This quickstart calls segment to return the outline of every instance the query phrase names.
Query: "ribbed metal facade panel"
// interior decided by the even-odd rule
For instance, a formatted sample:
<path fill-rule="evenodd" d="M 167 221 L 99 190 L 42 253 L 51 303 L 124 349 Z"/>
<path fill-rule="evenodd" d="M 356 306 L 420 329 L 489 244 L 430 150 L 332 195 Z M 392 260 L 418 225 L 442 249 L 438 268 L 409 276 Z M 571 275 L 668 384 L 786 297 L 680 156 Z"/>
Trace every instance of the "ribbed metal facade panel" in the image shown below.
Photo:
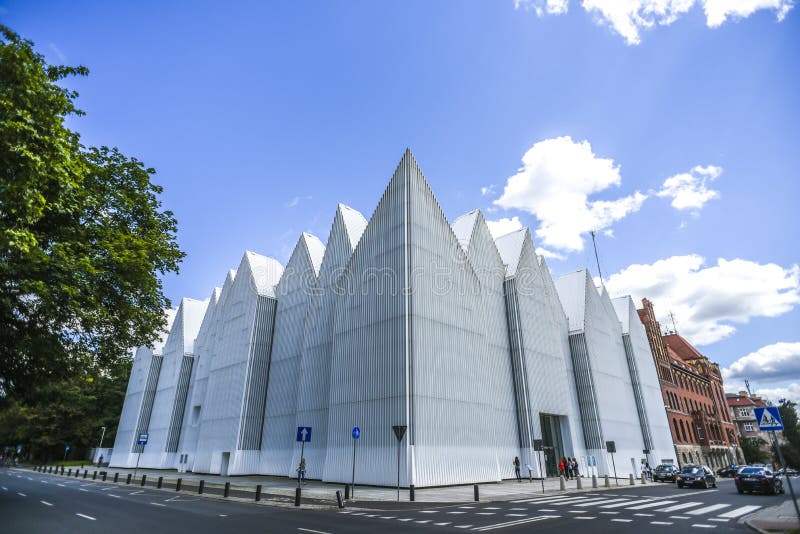
<path fill-rule="evenodd" d="M 303 349 L 300 366 L 298 387 L 296 425 L 313 427 L 312 441 L 305 444 L 305 454 L 308 477 L 319 479 L 323 477 L 327 446 L 330 393 L 331 358 L 337 289 L 337 283 L 351 255 L 360 234 L 351 236 L 348 231 L 346 215 L 357 223 L 356 231 L 367 224 L 355 210 L 340 206 L 336 212 L 329 235 L 317 283 L 311 293 L 308 316 L 305 325 Z M 300 450 L 295 446 L 291 467 L 299 464 Z"/>
<path fill-rule="evenodd" d="M 406 264 L 405 243 L 405 193 L 402 180 L 393 179 L 385 191 L 341 277 L 338 285 L 332 349 L 327 450 L 323 476 L 326 481 L 349 481 L 351 477 L 353 441 L 351 435 L 352 426 L 360 426 L 362 433 L 358 444 L 357 477 L 360 484 L 384 484 L 396 478 L 397 444 L 391 426 L 408 424 L 406 318 L 406 296 L 403 291 Z M 400 460 L 401 484 L 408 485 L 409 459 L 405 445 L 409 441 L 406 435 Z M 395 174 L 404 172 L 400 165 Z"/>
<path fill-rule="evenodd" d="M 163 357 L 154 355 L 151 360 L 148 375 L 147 382 L 142 395 L 142 402 L 133 442 L 131 452 L 136 453 L 142 453 L 145 446 L 137 444 L 137 436 L 142 433 L 147 432 L 152 411 Z"/>
<path fill-rule="evenodd" d="M 534 434 L 533 435 L 531 409 L 525 361 L 525 346 L 516 289 L 516 278 L 508 278 L 504 284 L 507 322 L 515 397 L 516 419 L 518 430 L 518 447 L 526 452 L 522 460 L 523 464 L 531 462 Z"/>
<path fill-rule="evenodd" d="M 277 299 L 259 295 L 252 334 L 253 338 L 252 347 L 252 353 L 249 360 L 243 406 L 242 420 L 237 448 L 241 450 L 261 450 L 265 407 L 270 371 L 270 362 L 277 304 Z"/>
<path fill-rule="evenodd" d="M 642 393 L 636 361 L 629 334 L 623 334 L 622 338 L 632 382 L 633 391 L 643 439 L 645 449 L 653 449 L 653 441 L 650 432 L 648 418 Z"/>
<path fill-rule="evenodd" d="M 305 322 L 308 315 L 312 292 L 317 282 L 317 274 L 309 252 L 309 235 L 304 234 L 297 243 L 276 290 L 278 302 L 276 311 L 275 330 L 270 367 L 264 422 L 260 471 L 265 474 L 290 476 L 293 471 L 292 458 L 296 441 L 296 415 L 300 366 Z"/>
<path fill-rule="evenodd" d="M 584 332 L 569 334 L 569 341 L 573 365 L 577 394 L 581 416 L 584 439 L 587 449 L 601 449 L 605 448 L 595 396 L 591 367 L 589 359 Z"/>
<path fill-rule="evenodd" d="M 188 392 L 194 359 L 191 355 L 184 355 L 181 362 L 181 366 L 178 380 L 176 388 L 175 400 L 171 417 L 165 452 L 170 453 L 177 452 L 179 443 L 181 430 Z"/>

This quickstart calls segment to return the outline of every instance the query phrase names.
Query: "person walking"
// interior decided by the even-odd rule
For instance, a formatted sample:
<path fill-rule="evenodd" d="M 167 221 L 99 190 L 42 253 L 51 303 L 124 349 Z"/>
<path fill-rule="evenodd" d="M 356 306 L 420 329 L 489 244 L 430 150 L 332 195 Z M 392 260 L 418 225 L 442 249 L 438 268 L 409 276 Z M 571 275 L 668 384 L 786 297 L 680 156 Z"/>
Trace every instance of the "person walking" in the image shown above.
<path fill-rule="evenodd" d="M 98 463 L 98 467 L 102 466 L 103 461 L 104 457 L 102 454 L 99 456 Z"/>
<path fill-rule="evenodd" d="M 519 458 L 515 456 L 513 463 L 514 464 L 516 479 L 517 477 L 518 482 L 521 482 L 520 462 Z"/>
<path fill-rule="evenodd" d="M 573 468 L 573 473 L 576 479 L 580 477 L 579 466 L 579 465 L 576 458 L 572 458 Z"/>
<path fill-rule="evenodd" d="M 566 470 L 566 464 L 565 459 L 566 458 L 562 457 L 559 462 L 558 466 L 560 475 L 562 477 L 566 475 L 565 468 Z"/>

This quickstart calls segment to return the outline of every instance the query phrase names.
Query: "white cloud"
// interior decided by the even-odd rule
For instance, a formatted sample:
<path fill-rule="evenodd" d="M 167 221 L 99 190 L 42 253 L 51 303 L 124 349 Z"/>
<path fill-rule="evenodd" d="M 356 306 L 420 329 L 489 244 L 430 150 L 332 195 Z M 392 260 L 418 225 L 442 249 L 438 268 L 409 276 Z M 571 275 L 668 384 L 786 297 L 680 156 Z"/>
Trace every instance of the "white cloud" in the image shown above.
<path fill-rule="evenodd" d="M 701 166 L 696 166 L 686 173 L 678 174 L 666 179 L 662 185 L 662 189 L 656 193 L 658 197 L 672 198 L 671 207 L 680 210 L 699 210 L 710 200 L 719 198 L 719 192 L 708 188 L 708 184 L 718 178 L 722 172 L 722 167 L 709 165 L 705 167 Z"/>
<path fill-rule="evenodd" d="M 800 403 L 800 383 L 788 381 L 784 383 L 772 385 L 769 387 L 761 387 L 757 384 L 751 382 L 750 386 L 753 394 L 761 397 L 776 404 L 782 399 L 788 399 Z M 724 388 L 727 393 L 737 393 L 748 390 L 742 380 L 725 380 L 724 384 Z"/>
<path fill-rule="evenodd" d="M 515 9 L 534 10 L 539 18 L 546 14 L 557 15 L 568 13 L 568 0 L 514 0 Z"/>
<path fill-rule="evenodd" d="M 800 379 L 800 342 L 778 342 L 761 348 L 735 361 L 728 367 L 722 370 L 724 379 L 738 379 L 763 380 L 767 381 Z"/>
<path fill-rule="evenodd" d="M 736 330 L 732 323 L 747 323 L 752 317 L 774 317 L 788 312 L 800 303 L 800 265 L 785 268 L 773 263 L 761 264 L 741 259 L 727 260 L 720 258 L 715 265 L 705 266 L 705 259 L 697 254 L 666 258 L 653 263 L 632 265 L 608 278 L 606 285 L 611 295 L 631 294 L 638 304 L 644 296 L 653 301 L 662 324 L 669 325 L 668 316 L 671 311 L 675 315 L 678 331 L 697 345 L 707 345 L 732 335 Z"/>
<path fill-rule="evenodd" d="M 312 198 L 311 196 L 296 196 L 286 203 L 286 207 L 289 208 L 293 208 L 297 206 L 298 206 L 301 201 L 313 199 Z"/>
<path fill-rule="evenodd" d="M 795 0 L 703 0 L 703 7 L 707 20 L 707 25 L 712 28 L 717 27 L 724 23 L 729 18 L 745 18 L 762 9 L 768 9 L 775 10 L 778 21 L 782 21 L 793 6 Z"/>
<path fill-rule="evenodd" d="M 562 260 L 566 259 L 566 256 L 547 249 L 540 247 L 536 247 L 535 251 L 538 255 L 548 259 L 555 259 Z"/>
<path fill-rule="evenodd" d="M 510 218 L 503 218 L 496 220 L 486 220 L 487 225 L 492 236 L 494 238 L 507 234 L 520 229 L 523 227 L 522 223 L 517 216 Z"/>
<path fill-rule="evenodd" d="M 794 5 L 794 0 L 582 0 L 581 5 L 588 12 L 595 16 L 599 24 L 607 25 L 615 32 L 624 38 L 629 46 L 641 43 L 640 31 L 652 28 L 657 25 L 670 25 L 696 5 L 701 6 L 705 13 L 707 26 L 711 28 L 718 27 L 729 19 L 739 19 L 748 17 L 757 11 L 767 9 L 775 11 L 778 21 L 782 21 Z M 514 0 L 515 8 L 533 9 L 540 17 L 546 14 L 560 15 L 568 11 L 567 0 Z"/>
<path fill-rule="evenodd" d="M 506 209 L 515 208 L 534 214 L 541 223 L 535 234 L 546 246 L 567 251 L 581 251 L 584 245 L 582 234 L 594 230 L 602 230 L 631 213 L 639 210 L 647 196 L 638 192 L 632 195 L 613 200 L 589 200 L 588 196 L 621 184 L 620 168 L 610 159 L 596 157 L 588 141 L 575 142 L 568 136 L 538 141 L 522 157 L 522 166 L 516 174 L 508 178 L 502 196 L 493 203 Z"/>
<path fill-rule="evenodd" d="M 610 228 L 603 231 L 603 235 L 610 238 L 614 238 L 615 237 L 614 230 Z"/>
<path fill-rule="evenodd" d="M 496 185 L 492 184 L 488 186 L 486 186 L 481 188 L 481 194 L 482 196 L 486 196 L 491 195 L 495 193 L 495 186 Z"/>

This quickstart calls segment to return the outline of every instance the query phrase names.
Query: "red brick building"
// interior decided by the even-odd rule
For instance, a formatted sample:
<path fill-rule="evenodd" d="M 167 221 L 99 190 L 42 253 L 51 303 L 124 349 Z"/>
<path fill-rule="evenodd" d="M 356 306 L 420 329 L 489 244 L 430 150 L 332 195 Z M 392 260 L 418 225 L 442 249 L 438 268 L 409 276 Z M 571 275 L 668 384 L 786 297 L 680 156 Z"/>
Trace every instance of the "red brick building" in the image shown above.
<path fill-rule="evenodd" d="M 722 378 L 718 364 L 712 362 L 698 351 L 685 339 L 675 332 L 662 334 L 661 327 L 655 316 L 652 304 L 649 300 L 643 299 L 643 307 L 637 311 L 647 333 L 655 361 L 677 457 L 680 464 L 699 463 L 717 468 L 743 460 L 736 437 L 737 433 L 731 419 L 724 392 Z"/>

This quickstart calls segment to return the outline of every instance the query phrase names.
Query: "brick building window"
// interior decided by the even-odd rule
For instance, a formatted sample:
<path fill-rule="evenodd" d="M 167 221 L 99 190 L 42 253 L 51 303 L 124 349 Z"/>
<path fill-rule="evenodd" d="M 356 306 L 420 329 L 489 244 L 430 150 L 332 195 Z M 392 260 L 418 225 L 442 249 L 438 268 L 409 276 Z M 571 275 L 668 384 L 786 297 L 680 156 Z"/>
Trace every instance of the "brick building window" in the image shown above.
<path fill-rule="evenodd" d="M 745 431 L 750 432 L 754 432 L 754 425 L 751 423 L 745 423 L 744 426 Z"/>
<path fill-rule="evenodd" d="M 748 417 L 749 413 L 749 410 L 746 408 L 740 408 L 738 409 L 739 417 Z"/>

